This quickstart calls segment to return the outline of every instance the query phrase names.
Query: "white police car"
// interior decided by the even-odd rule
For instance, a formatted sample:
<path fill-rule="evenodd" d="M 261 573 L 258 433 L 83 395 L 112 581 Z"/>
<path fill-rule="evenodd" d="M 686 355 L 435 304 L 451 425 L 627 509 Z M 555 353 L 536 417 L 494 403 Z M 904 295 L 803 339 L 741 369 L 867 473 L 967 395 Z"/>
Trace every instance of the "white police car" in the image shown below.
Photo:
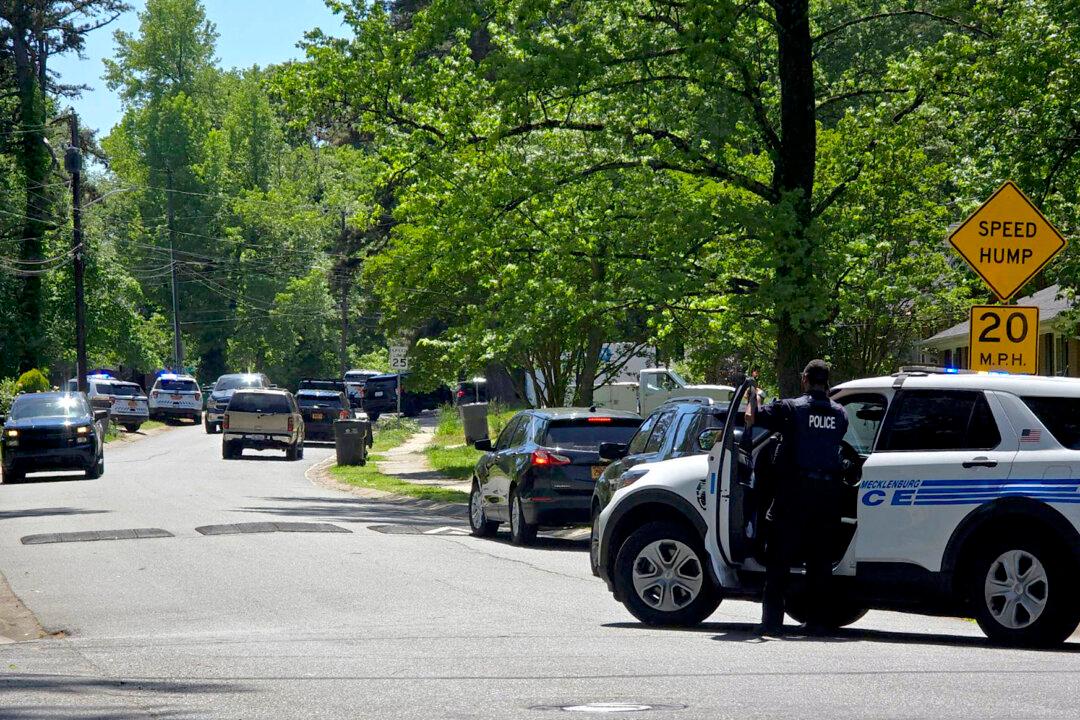
<path fill-rule="evenodd" d="M 855 621 L 871 607 L 974 617 L 991 640 L 1006 644 L 1043 646 L 1061 643 L 1076 629 L 1080 615 L 1080 379 L 909 371 L 892 376 L 857 380 L 835 387 L 831 396 L 847 409 L 850 423 L 844 452 L 849 465 L 841 524 L 834 539 L 834 595 L 822 613 L 812 618 L 795 577 L 788 615 L 838 628 Z M 763 583 L 764 511 L 769 501 L 769 465 L 776 437 L 757 432 L 745 442 L 730 420 L 709 457 L 707 469 L 691 458 L 655 464 L 614 496 L 598 522 L 600 574 L 618 599 L 642 622 L 664 625 L 696 625 L 712 613 L 723 597 L 759 598 Z M 737 409 L 746 385 L 731 406 Z"/>
<path fill-rule="evenodd" d="M 93 408 L 109 410 L 110 421 L 123 426 L 128 432 L 137 432 L 143 423 L 148 420 L 148 398 L 142 387 L 135 383 L 119 380 L 104 371 L 87 375 L 87 396 Z M 72 378 L 67 383 L 67 392 L 77 392 L 77 378 Z"/>
<path fill-rule="evenodd" d="M 154 419 L 175 419 L 186 418 L 199 423 L 202 418 L 202 393 L 194 377 L 175 373 L 162 373 L 156 379 L 150 393 L 149 402 L 150 417 Z"/>

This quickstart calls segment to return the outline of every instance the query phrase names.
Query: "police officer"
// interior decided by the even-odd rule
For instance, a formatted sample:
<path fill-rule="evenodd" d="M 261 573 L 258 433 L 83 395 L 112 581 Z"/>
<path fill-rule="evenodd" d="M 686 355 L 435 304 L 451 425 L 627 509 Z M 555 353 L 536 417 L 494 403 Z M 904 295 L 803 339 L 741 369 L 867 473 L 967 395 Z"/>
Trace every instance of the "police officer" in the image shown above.
<path fill-rule="evenodd" d="M 744 417 L 747 430 L 754 424 L 782 434 L 782 444 L 775 473 L 776 484 L 773 502 L 768 512 L 771 528 L 766 547 L 766 576 L 761 633 L 774 635 L 782 632 L 785 594 L 792 566 L 805 559 L 808 601 L 819 607 L 823 602 L 832 567 L 831 553 L 840 519 L 839 495 L 841 479 L 840 443 L 849 425 L 844 408 L 829 399 L 829 365 L 817 358 L 806 365 L 802 375 L 803 397 L 775 401 L 757 411 L 755 402 L 749 402 Z"/>

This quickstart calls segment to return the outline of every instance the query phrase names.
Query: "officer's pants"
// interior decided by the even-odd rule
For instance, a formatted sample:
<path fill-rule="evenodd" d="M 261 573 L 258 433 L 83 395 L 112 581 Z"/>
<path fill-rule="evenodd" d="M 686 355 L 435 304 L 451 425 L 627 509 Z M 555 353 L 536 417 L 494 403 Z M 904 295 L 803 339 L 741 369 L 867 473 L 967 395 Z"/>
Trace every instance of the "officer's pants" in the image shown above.
<path fill-rule="evenodd" d="M 766 546 L 766 580 L 763 602 L 763 624 L 772 628 L 781 627 L 783 620 L 785 603 L 792 567 L 806 564 L 806 595 L 807 621 L 820 616 L 819 608 L 828 603 L 828 585 L 832 570 L 833 555 L 840 519 L 839 494 L 831 483 L 800 483 L 795 492 L 779 492 L 770 514 L 773 520 Z"/>

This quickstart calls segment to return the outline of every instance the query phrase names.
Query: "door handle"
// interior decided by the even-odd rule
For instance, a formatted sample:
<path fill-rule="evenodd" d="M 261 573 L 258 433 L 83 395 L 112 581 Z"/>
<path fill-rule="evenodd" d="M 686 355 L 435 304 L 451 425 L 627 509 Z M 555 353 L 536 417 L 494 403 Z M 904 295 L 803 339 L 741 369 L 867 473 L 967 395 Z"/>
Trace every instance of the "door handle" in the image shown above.
<path fill-rule="evenodd" d="M 998 464 L 997 462 L 984 457 L 976 457 L 969 461 L 962 462 L 962 466 L 966 469 L 977 467 L 995 468 Z"/>

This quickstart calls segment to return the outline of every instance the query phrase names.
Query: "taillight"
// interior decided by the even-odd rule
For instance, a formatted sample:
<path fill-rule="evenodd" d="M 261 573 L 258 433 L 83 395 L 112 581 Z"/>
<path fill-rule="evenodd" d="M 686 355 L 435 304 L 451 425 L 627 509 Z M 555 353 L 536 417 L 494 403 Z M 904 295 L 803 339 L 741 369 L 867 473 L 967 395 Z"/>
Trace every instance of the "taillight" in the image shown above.
<path fill-rule="evenodd" d="M 365 397 L 366 393 L 366 389 L 362 386 L 359 390 L 359 396 L 362 400 Z"/>
<path fill-rule="evenodd" d="M 287 427 L 287 431 L 291 433 L 294 429 L 294 419 L 291 415 L 288 419 Z"/>
<path fill-rule="evenodd" d="M 339 411 L 339 419 L 344 420 L 348 419 L 349 415 L 349 412 L 343 409 Z"/>
<path fill-rule="evenodd" d="M 152 391 L 151 396 L 152 398 L 156 398 L 159 396 L 159 392 L 157 391 Z"/>
<path fill-rule="evenodd" d="M 457 398 L 461 398 L 465 397 L 465 391 L 460 389 L 457 392 Z"/>
<path fill-rule="evenodd" d="M 222 422 L 222 426 L 224 430 L 228 430 L 230 426 L 230 417 L 228 413 L 225 413 Z"/>
<path fill-rule="evenodd" d="M 545 450 L 534 450 L 531 456 L 531 464 L 534 466 L 556 466 L 567 465 L 571 463 L 571 459 L 565 456 Z"/>
<path fill-rule="evenodd" d="M 197 401 L 201 401 L 202 396 L 201 392 L 198 392 L 198 390 L 195 394 L 195 400 Z"/>

